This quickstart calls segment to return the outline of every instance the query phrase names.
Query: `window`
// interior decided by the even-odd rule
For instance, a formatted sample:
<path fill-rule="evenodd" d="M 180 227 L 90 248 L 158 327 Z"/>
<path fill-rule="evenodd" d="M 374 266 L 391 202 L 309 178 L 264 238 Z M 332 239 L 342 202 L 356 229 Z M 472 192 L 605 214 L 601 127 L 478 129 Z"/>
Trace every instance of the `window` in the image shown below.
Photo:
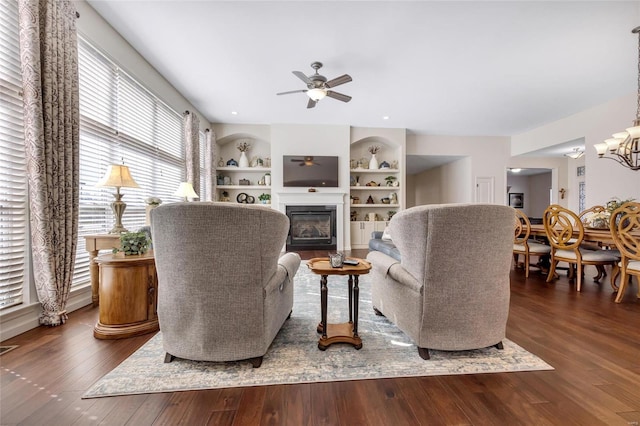
<path fill-rule="evenodd" d="M 182 122 L 181 116 L 170 108 L 86 41 L 79 38 L 80 113 L 80 200 L 79 239 L 73 283 L 73 287 L 90 282 L 88 255 L 84 239 L 85 235 L 107 233 L 113 225 L 114 219 L 110 206 L 115 188 L 95 187 L 110 163 L 127 164 L 140 188 L 125 188 L 121 190 L 127 206 L 122 223 L 132 231 L 145 224 L 145 198 L 151 195 L 168 201 L 184 175 L 184 149 L 181 130 Z M 0 309 L 22 303 L 28 278 L 28 204 L 26 166 L 24 148 L 17 2 L 0 2 L 0 169 Z"/>
<path fill-rule="evenodd" d="M 166 202 L 171 199 L 179 182 L 183 180 L 185 167 L 184 146 L 182 139 L 182 117 L 85 40 L 79 36 L 80 120 L 80 210 L 79 237 L 73 286 L 90 282 L 88 255 L 86 251 L 84 235 L 108 233 L 115 221 L 110 205 L 116 189 L 96 186 L 110 164 L 124 164 L 129 166 L 132 177 L 141 188 L 121 188 L 123 200 L 127 205 L 122 221 L 127 230 L 134 231 L 145 224 L 145 198 L 155 196 Z"/>
<path fill-rule="evenodd" d="M 18 4 L 13 1 L 7 2 L 1 1 L 0 6 L 0 188 L 0 309 L 20 304 L 23 300 L 23 287 L 26 281 L 26 271 L 28 247 L 28 205 L 26 169 L 23 129 L 23 112 L 21 92 L 21 76 L 18 31 Z"/>

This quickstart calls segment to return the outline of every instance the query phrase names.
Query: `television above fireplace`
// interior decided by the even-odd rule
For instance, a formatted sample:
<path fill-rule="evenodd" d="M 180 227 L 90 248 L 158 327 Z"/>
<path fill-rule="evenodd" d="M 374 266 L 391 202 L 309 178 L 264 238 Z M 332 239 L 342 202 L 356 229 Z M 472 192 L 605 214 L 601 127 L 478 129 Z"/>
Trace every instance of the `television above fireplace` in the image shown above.
<path fill-rule="evenodd" d="M 338 156 L 283 156 L 283 187 L 338 187 Z"/>

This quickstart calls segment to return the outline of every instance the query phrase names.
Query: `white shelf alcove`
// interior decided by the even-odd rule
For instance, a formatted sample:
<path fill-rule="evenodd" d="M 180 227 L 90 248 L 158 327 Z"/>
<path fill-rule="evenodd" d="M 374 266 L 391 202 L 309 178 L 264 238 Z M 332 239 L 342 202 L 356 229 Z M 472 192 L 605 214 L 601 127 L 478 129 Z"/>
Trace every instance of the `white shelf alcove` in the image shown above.
<path fill-rule="evenodd" d="M 344 237 L 345 231 L 344 220 L 344 211 L 345 197 L 349 194 L 333 192 L 332 193 L 314 192 L 281 192 L 277 193 L 278 201 L 277 205 L 279 211 L 286 214 L 286 206 L 292 206 L 309 205 L 336 206 L 336 245 L 338 251 L 344 251 Z"/>

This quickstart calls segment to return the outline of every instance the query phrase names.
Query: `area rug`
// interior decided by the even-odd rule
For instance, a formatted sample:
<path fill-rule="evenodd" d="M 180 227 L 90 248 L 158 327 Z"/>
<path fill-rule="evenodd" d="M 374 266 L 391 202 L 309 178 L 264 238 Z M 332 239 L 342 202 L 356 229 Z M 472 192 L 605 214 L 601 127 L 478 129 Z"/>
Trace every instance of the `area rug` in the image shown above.
<path fill-rule="evenodd" d="M 552 370 L 550 365 L 509 340 L 504 341 L 504 349 L 489 348 L 469 351 L 430 351 L 431 359 L 427 361 L 420 358 L 415 344 L 384 317 L 375 316 L 370 300 L 370 276 L 360 276 L 359 334 L 363 342 L 363 348 L 357 351 L 350 345 L 336 343 L 323 352 L 317 348 L 318 335 L 316 329 L 320 316 L 320 293 L 319 276 L 312 274 L 303 263 L 295 278 L 294 305 L 292 316 L 284 325 L 266 354 L 260 368 L 254 369 L 249 362 L 199 362 L 177 359 L 170 363 L 165 363 L 160 332 L 127 359 L 97 382 L 84 394 L 83 398 L 234 387 L 336 381 L 422 376 Z M 328 308 L 328 323 L 345 322 L 348 318 L 348 306 L 346 277 L 330 276 L 328 280 L 329 293 Z"/>

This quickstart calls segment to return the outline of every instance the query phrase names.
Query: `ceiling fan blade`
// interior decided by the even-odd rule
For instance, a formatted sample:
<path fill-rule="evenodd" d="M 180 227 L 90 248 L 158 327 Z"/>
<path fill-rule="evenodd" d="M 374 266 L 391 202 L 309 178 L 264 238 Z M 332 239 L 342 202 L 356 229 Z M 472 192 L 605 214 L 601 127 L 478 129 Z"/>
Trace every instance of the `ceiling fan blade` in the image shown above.
<path fill-rule="evenodd" d="M 302 80 L 304 83 L 308 85 L 313 83 L 305 74 L 299 71 L 292 71 L 292 73 Z"/>
<path fill-rule="evenodd" d="M 342 84 L 344 84 L 352 81 L 352 77 L 347 74 L 345 74 L 341 76 L 333 79 L 325 83 L 326 88 L 332 88 Z"/>
<path fill-rule="evenodd" d="M 277 93 L 277 95 L 283 95 L 297 93 L 304 93 L 308 91 L 306 90 L 293 90 L 295 91 L 290 91 Z"/>
<path fill-rule="evenodd" d="M 317 102 L 317 101 L 312 100 L 314 99 L 309 99 L 309 101 L 307 105 L 308 110 L 310 108 L 314 108 L 316 106 Z"/>
<path fill-rule="evenodd" d="M 328 90 L 326 94 L 326 96 L 345 102 L 349 102 L 352 98 L 351 96 L 346 95 L 336 92 L 329 90 Z"/>

